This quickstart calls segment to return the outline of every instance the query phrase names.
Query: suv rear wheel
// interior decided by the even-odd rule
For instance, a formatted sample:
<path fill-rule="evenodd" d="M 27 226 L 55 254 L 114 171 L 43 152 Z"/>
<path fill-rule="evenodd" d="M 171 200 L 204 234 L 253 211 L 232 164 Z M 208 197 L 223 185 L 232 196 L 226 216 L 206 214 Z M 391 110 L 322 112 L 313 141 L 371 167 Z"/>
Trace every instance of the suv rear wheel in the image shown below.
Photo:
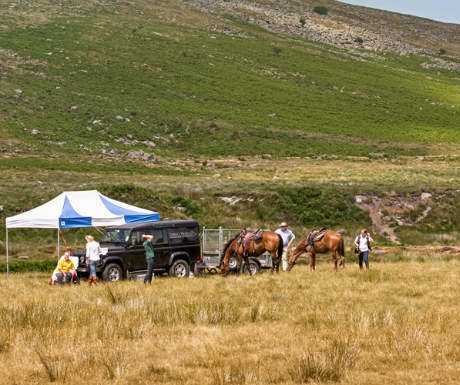
<path fill-rule="evenodd" d="M 178 277 L 182 278 L 184 277 L 188 277 L 190 272 L 190 267 L 188 263 L 184 260 L 180 259 L 176 260 L 175 260 L 169 269 L 169 275 L 173 277 Z"/>
<path fill-rule="evenodd" d="M 103 271 L 102 276 L 103 281 L 115 282 L 121 280 L 122 278 L 122 271 L 121 266 L 115 263 L 110 263 L 105 267 Z"/>

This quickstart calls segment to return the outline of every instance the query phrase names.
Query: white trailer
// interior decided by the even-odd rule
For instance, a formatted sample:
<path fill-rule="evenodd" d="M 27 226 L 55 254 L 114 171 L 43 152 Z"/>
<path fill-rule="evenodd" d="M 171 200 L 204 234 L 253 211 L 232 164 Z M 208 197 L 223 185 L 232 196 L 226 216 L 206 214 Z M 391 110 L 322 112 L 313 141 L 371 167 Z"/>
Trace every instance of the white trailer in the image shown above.
<path fill-rule="evenodd" d="M 200 262 L 197 262 L 197 266 L 198 272 L 203 272 L 214 273 L 219 268 L 223 250 L 226 243 L 240 233 L 242 229 L 224 229 L 220 227 L 217 229 L 207 229 L 203 226 L 202 237 L 202 258 Z M 272 260 L 270 254 L 267 252 L 258 257 L 249 257 L 249 273 L 252 275 L 257 274 L 261 268 L 271 268 L 272 264 Z M 237 267 L 237 261 L 236 257 L 230 257 L 229 266 L 232 271 L 236 271 Z M 242 267 L 244 272 L 245 267 L 243 262 Z M 248 229 L 249 232 L 253 230 Z"/>

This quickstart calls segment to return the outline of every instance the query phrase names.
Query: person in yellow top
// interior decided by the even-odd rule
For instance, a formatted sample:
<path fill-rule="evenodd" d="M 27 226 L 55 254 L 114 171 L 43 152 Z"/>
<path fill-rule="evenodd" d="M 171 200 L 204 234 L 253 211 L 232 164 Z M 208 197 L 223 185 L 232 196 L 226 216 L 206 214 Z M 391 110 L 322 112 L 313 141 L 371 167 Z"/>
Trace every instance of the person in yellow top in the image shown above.
<path fill-rule="evenodd" d="M 61 285 L 63 284 L 63 280 L 65 277 L 65 282 L 70 284 L 72 280 L 72 278 L 75 273 L 75 266 L 73 262 L 70 258 L 70 254 L 69 252 L 65 252 L 64 256 L 65 257 L 60 259 L 57 269 L 58 271 L 56 274 L 58 284 Z"/>

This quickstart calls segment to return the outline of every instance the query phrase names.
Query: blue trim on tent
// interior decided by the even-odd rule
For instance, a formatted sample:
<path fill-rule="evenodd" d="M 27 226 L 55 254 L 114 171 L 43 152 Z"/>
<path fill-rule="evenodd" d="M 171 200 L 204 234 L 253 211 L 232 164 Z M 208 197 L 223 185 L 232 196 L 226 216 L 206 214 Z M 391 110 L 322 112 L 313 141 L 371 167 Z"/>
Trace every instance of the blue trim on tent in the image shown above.
<path fill-rule="evenodd" d="M 61 215 L 59 218 L 59 222 L 58 224 L 59 228 L 63 228 L 86 227 L 92 227 L 92 221 L 91 217 L 86 217 L 82 216 L 77 212 L 75 210 L 72 206 L 67 196 L 66 195 Z"/>
<path fill-rule="evenodd" d="M 99 193 L 99 197 L 107 209 L 112 213 L 116 215 L 130 215 L 137 216 L 141 215 L 138 211 L 129 210 L 119 206 L 109 201 L 103 196 Z M 142 215 L 146 215 L 147 214 L 142 214 Z"/>
<path fill-rule="evenodd" d="M 159 213 L 151 213 L 153 214 L 133 215 L 125 215 L 124 218 L 126 223 L 135 223 L 140 222 L 155 221 L 159 221 Z"/>

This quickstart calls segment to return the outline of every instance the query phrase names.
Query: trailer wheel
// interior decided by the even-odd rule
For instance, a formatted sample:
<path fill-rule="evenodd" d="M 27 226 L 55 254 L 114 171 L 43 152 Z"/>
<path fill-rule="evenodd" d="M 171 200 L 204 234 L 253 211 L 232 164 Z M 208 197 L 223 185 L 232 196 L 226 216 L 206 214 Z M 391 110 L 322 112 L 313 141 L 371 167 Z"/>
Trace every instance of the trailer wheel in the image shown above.
<path fill-rule="evenodd" d="M 245 272 L 247 272 L 251 275 L 255 275 L 260 271 L 260 267 L 258 263 L 255 261 L 251 259 L 249 261 L 249 265 L 247 268 L 245 264 L 243 267 L 243 271 Z"/>
<path fill-rule="evenodd" d="M 238 262 L 237 258 L 235 256 L 231 256 L 228 264 L 231 271 L 236 271 Z"/>

